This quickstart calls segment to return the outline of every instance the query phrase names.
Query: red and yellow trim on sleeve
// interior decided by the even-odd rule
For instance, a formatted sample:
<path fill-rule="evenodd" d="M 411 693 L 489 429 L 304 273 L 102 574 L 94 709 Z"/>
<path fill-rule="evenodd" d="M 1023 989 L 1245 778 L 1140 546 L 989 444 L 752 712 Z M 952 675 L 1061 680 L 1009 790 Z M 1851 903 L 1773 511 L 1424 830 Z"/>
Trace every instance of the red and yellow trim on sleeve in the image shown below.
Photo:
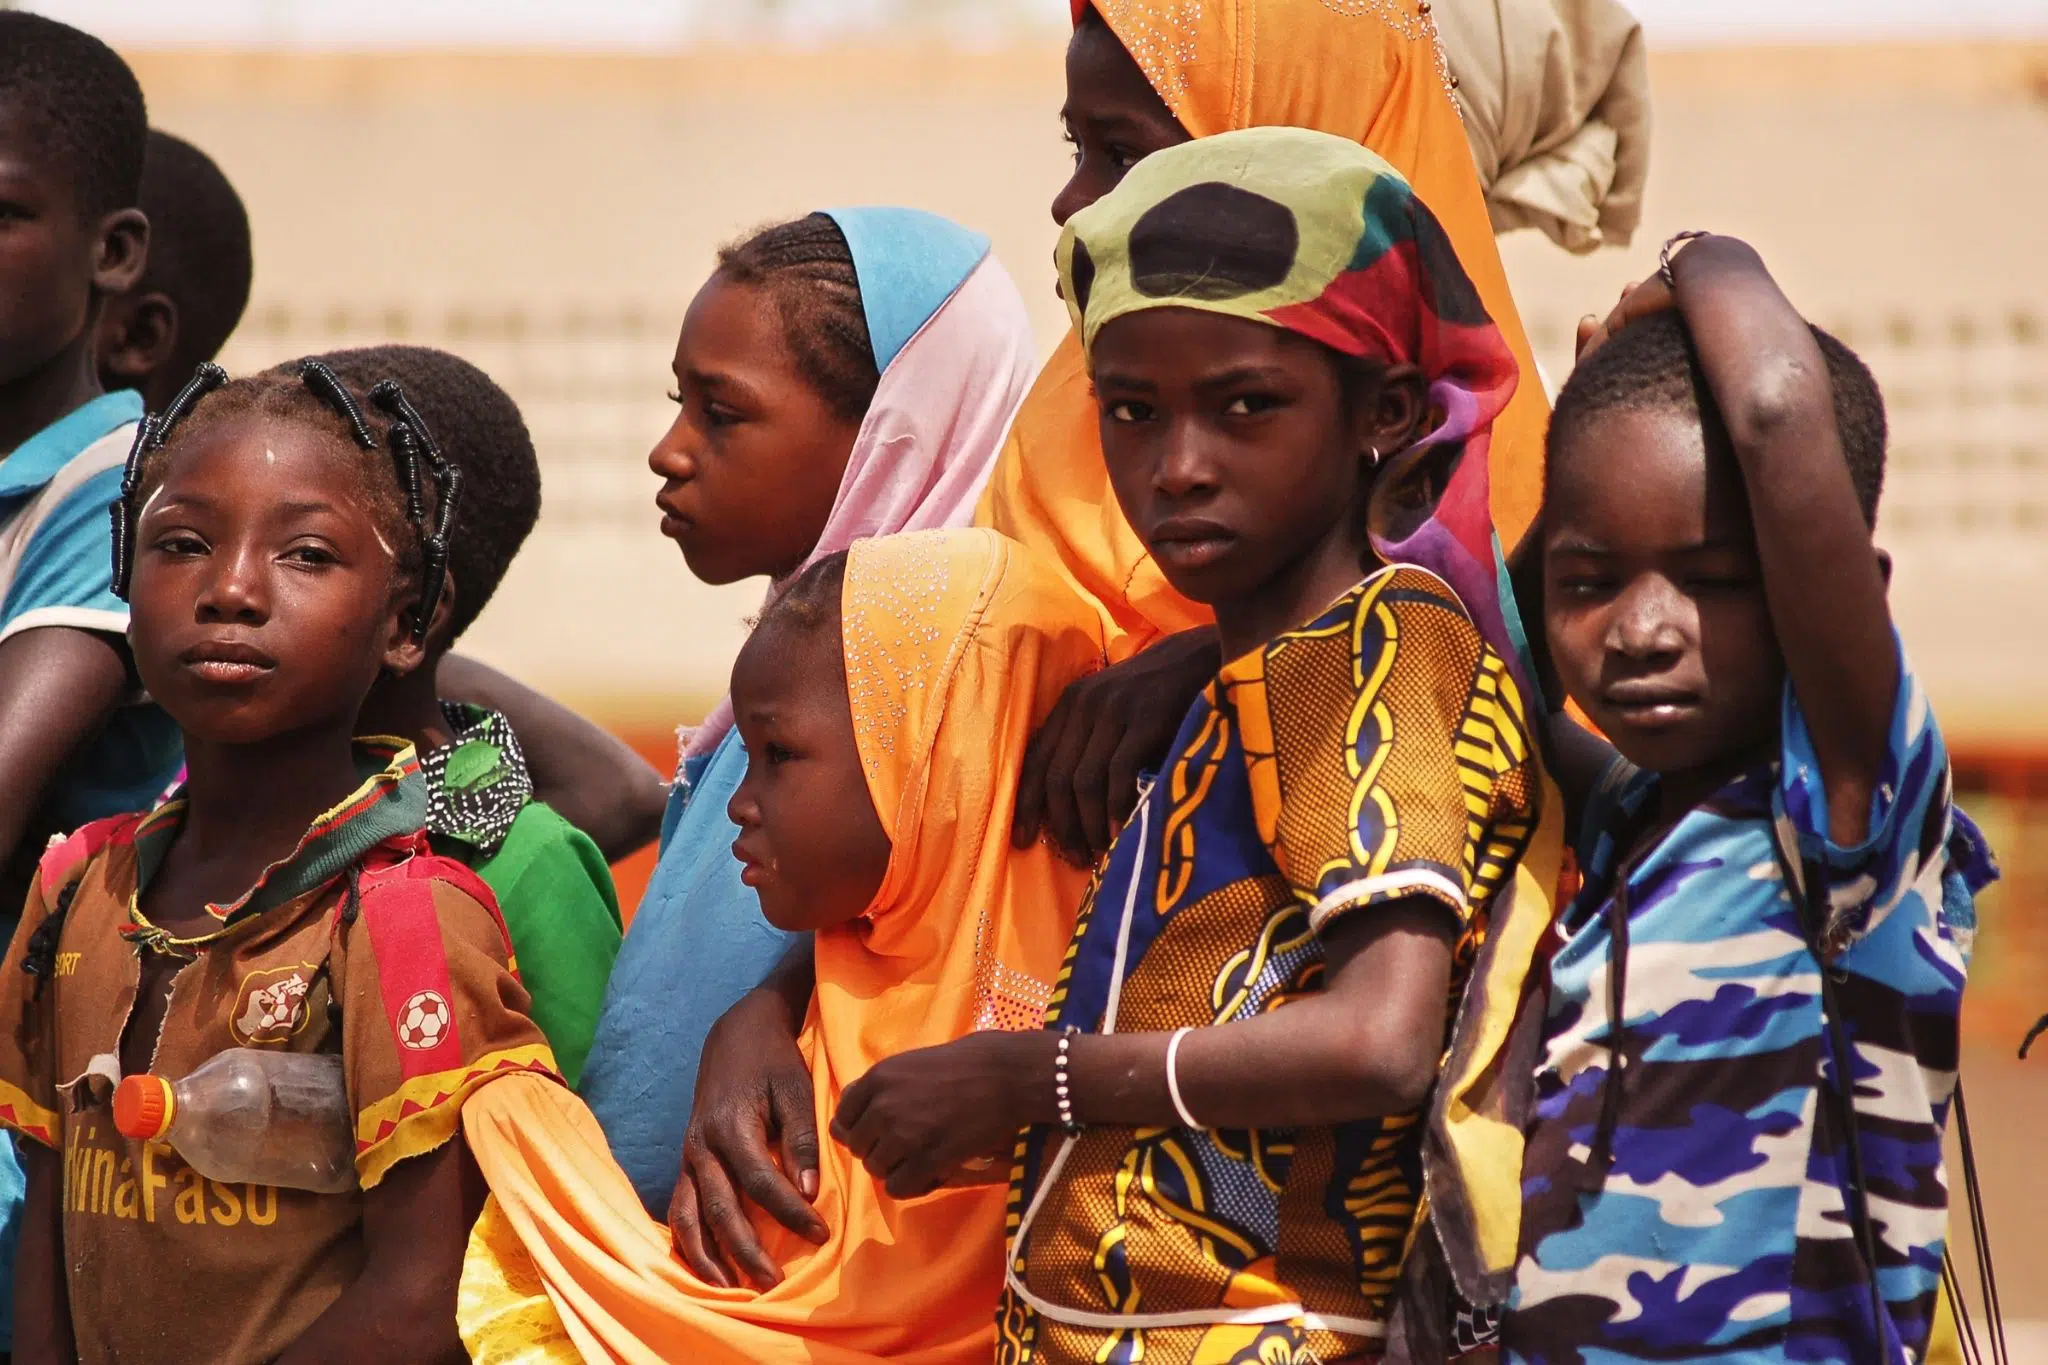
<path fill-rule="evenodd" d="M 53 1149 L 58 1147 L 59 1116 L 53 1111 L 38 1104 L 23 1090 L 0 1080 L 0 1125 L 12 1130 L 31 1140 Z"/>
<path fill-rule="evenodd" d="M 560 1072 L 550 1048 L 544 1042 L 493 1052 L 467 1066 L 405 1080 L 396 1091 L 364 1109 L 358 1117 L 356 1133 L 356 1164 L 362 1188 L 372 1189 L 397 1162 L 437 1149 L 455 1134 L 463 1104 L 481 1086 L 507 1075 L 532 1071 L 555 1078 Z"/>

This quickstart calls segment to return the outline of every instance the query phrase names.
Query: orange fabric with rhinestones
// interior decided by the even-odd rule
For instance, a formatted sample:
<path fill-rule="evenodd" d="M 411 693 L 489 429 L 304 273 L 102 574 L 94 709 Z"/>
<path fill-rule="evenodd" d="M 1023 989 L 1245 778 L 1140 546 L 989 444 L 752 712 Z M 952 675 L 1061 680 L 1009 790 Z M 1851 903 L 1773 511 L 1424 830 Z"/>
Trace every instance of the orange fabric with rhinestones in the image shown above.
<path fill-rule="evenodd" d="M 987 1028 L 1039 1028 L 1088 880 L 1043 844 L 1018 852 L 1008 841 L 1025 742 L 1067 685 L 1102 663 L 1101 633 L 1094 612 L 1015 544 L 983 529 L 927 532 L 860 542 L 851 550 L 842 609 L 847 685 L 868 788 L 894 850 L 875 902 L 857 922 L 816 934 L 817 992 L 800 1042 L 810 1062 L 822 1134 L 846 1086 L 883 1058 Z M 757 1215 L 754 1225 L 787 1278 L 767 1293 L 710 1288 L 673 1258 L 667 1229 L 646 1217 L 588 1109 L 567 1092 L 502 1082 L 482 1090 L 465 1111 L 466 1133 L 495 1197 L 473 1241 L 460 1318 L 476 1359 L 656 1361 L 962 1365 L 992 1359 L 1009 1169 L 991 1168 L 985 1181 L 908 1202 L 891 1199 L 843 1145 L 822 1141 L 817 1206 L 831 1237 L 817 1248 Z"/>

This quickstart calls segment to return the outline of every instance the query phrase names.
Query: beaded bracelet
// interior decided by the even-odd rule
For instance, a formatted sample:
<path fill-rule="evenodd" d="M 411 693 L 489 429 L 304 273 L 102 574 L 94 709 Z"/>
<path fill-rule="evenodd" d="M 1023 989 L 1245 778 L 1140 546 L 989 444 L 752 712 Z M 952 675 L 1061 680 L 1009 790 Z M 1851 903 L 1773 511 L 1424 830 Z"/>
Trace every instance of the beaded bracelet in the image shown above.
<path fill-rule="evenodd" d="M 1675 291 L 1676 285 L 1673 267 L 1674 252 L 1676 248 L 1688 242 L 1711 235 L 1704 230 L 1687 230 L 1676 234 L 1665 242 L 1660 252 L 1659 263 L 1659 276 L 1668 289 Z"/>
<path fill-rule="evenodd" d="M 1073 1039 L 1079 1033 L 1079 1029 L 1070 1025 L 1064 1029 L 1058 1041 L 1055 1062 L 1055 1096 L 1060 1125 L 1069 1137 L 1078 1136 L 1083 1127 L 1075 1120 L 1070 1097 L 1070 1052 Z"/>

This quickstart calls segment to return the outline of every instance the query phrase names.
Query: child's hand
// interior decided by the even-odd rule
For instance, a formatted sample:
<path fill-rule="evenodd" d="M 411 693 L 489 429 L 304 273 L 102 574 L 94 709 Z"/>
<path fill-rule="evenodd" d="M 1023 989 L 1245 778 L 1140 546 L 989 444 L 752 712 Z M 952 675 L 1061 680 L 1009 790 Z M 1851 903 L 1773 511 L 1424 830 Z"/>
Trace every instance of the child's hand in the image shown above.
<path fill-rule="evenodd" d="M 980 1031 L 944 1045 L 912 1051 L 883 1061 L 845 1090 L 830 1130 L 897 1199 L 927 1195 L 958 1175 L 1011 1156 L 1018 1132 L 1029 1120 L 1028 1098 L 1052 1092 L 1057 1036 L 1048 1030 L 1021 1032 Z"/>
<path fill-rule="evenodd" d="M 1223 665 L 1215 630 L 1204 628 L 1166 637 L 1132 658 L 1071 683 L 1028 744 L 1021 772 L 1013 825 L 1013 844 L 1026 848 L 1043 833 L 1075 865 L 1089 866 L 1104 854 L 1135 803 L 1139 772 L 1161 763 L 1190 707 Z"/>
<path fill-rule="evenodd" d="M 698 1277 L 717 1287 L 738 1287 L 741 1274 L 763 1291 L 782 1281 L 782 1270 L 766 1252 L 749 1218 L 749 1206 L 757 1206 L 802 1238 L 822 1246 L 830 1232 L 811 1204 L 819 1185 L 811 1076 L 797 1043 L 787 1004 L 758 989 L 740 1001 L 714 1024 L 702 1051 L 694 1104 L 668 1216 L 675 1251 Z"/>
<path fill-rule="evenodd" d="M 1625 287 L 1617 304 L 1604 320 L 1590 313 L 1579 321 L 1577 332 L 1576 360 L 1581 363 L 1616 333 L 1638 319 L 1676 306 L 1674 296 L 1660 276 L 1654 276 Z"/>

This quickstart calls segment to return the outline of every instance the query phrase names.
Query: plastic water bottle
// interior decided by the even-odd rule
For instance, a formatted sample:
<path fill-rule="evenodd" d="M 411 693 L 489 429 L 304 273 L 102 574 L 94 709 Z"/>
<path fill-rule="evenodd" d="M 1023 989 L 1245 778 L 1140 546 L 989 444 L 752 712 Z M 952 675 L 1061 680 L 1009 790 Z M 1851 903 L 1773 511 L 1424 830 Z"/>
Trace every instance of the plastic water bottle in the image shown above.
<path fill-rule="evenodd" d="M 329 1054 L 298 1054 L 237 1047 L 222 1052 L 176 1083 L 152 1074 L 129 1075 L 118 1084 L 113 1103 L 115 1126 L 126 1138 L 168 1142 L 191 1168 L 213 1181 L 277 1186 L 323 1193 L 342 1193 L 356 1188 L 353 1123 L 340 1057 Z"/>

